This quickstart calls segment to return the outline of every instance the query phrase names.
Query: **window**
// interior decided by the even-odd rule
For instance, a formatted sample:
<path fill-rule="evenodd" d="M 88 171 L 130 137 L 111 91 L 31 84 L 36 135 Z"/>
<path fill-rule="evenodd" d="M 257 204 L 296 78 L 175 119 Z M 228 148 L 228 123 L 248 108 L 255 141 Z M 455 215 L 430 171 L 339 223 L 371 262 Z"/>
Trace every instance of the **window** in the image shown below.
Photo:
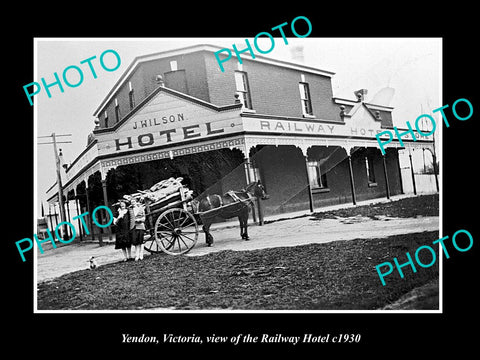
<path fill-rule="evenodd" d="M 173 71 L 177 71 L 178 67 L 177 62 L 176 60 L 172 60 L 171 62 L 170 60 L 170 70 Z"/>
<path fill-rule="evenodd" d="M 119 122 L 120 118 L 120 111 L 117 98 L 115 98 L 115 112 L 116 122 Z"/>
<path fill-rule="evenodd" d="M 129 87 L 129 99 L 130 109 L 133 109 L 135 107 L 135 103 L 134 92 L 131 82 L 128 83 Z"/>
<path fill-rule="evenodd" d="M 109 127 L 108 126 L 108 115 L 107 111 L 104 112 L 105 128 Z"/>
<path fill-rule="evenodd" d="M 309 87 L 308 83 L 300 82 L 299 85 L 300 94 L 302 106 L 302 110 L 303 116 L 313 116 L 313 113 L 311 101 Z"/>
<path fill-rule="evenodd" d="M 247 75 L 245 72 L 235 71 L 235 76 L 236 88 L 237 92 L 240 96 L 240 100 L 244 107 L 245 108 L 249 109 L 253 109 L 250 94 L 248 82 Z"/>
<path fill-rule="evenodd" d="M 373 186 L 377 185 L 376 182 L 375 177 L 373 160 L 372 158 L 367 156 L 368 157 L 365 157 L 366 170 L 367 172 L 368 184 L 369 186 Z"/>
<path fill-rule="evenodd" d="M 327 178 L 326 173 L 322 173 L 319 161 L 308 161 L 308 173 L 309 177 L 310 185 L 312 189 L 324 189 L 328 188 L 327 182 Z"/>
<path fill-rule="evenodd" d="M 135 104 L 134 91 L 132 88 L 129 93 L 129 97 L 130 109 L 133 109 L 135 106 Z"/>
<path fill-rule="evenodd" d="M 259 168 L 252 164 L 250 167 L 250 178 L 252 182 L 255 181 L 261 181 L 261 177 L 260 170 Z"/>
<path fill-rule="evenodd" d="M 120 116 L 120 112 L 118 104 L 116 107 L 115 105 L 115 110 L 116 122 L 119 122 Z"/>

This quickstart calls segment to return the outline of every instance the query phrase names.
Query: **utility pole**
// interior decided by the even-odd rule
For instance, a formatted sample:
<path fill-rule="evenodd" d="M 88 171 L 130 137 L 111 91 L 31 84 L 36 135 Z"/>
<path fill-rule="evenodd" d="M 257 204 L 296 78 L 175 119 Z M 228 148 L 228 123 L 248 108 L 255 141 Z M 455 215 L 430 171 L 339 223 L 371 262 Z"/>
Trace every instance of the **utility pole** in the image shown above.
<path fill-rule="evenodd" d="M 61 222 L 66 222 L 65 210 L 63 200 L 63 190 L 61 178 L 61 167 L 60 160 L 57 149 L 57 143 L 72 143 L 72 141 L 57 141 L 56 138 L 59 137 L 71 136 L 71 134 L 67 134 L 57 135 L 54 133 L 48 136 L 40 136 L 37 138 L 47 138 L 51 137 L 53 142 L 38 143 L 38 145 L 53 144 L 54 152 L 56 167 L 57 180 L 58 192 L 58 199 L 59 203 L 60 213 Z M 67 235 L 66 223 L 62 227 L 62 231 L 64 239 Z"/>

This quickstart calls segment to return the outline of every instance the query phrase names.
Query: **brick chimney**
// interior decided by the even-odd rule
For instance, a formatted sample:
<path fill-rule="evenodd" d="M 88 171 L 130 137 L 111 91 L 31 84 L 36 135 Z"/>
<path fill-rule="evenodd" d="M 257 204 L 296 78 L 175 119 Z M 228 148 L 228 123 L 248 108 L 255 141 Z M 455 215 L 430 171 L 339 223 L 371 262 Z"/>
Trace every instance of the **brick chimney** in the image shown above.
<path fill-rule="evenodd" d="M 364 102 L 368 91 L 367 89 L 361 89 L 354 92 L 354 93 L 357 99 L 357 102 Z"/>
<path fill-rule="evenodd" d="M 296 61 L 297 62 L 304 63 L 304 49 L 302 45 L 291 46 L 290 51 L 292 60 Z"/>

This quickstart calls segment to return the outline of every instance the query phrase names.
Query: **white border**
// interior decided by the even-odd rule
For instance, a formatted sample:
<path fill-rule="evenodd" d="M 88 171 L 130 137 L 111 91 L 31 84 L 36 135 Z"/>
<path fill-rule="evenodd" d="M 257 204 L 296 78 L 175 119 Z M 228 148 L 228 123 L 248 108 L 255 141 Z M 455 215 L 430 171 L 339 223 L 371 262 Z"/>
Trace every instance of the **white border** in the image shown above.
<path fill-rule="evenodd" d="M 443 231 L 443 175 L 444 171 L 443 152 L 443 126 L 440 126 L 439 136 L 440 140 L 438 148 L 439 154 L 437 154 L 437 161 L 439 164 L 439 173 L 438 175 L 439 189 L 439 238 L 442 238 L 444 236 Z M 439 258 L 439 313 L 443 313 L 443 249 L 439 244 L 439 250 L 438 254 Z M 439 61 L 439 72 L 438 76 L 440 85 L 439 92 L 439 98 L 443 102 L 443 56 L 444 47 L 443 38 L 441 38 L 440 51 L 441 55 Z M 443 125 L 441 121 L 439 123 Z"/>
<path fill-rule="evenodd" d="M 216 314 L 255 314 L 259 313 L 264 314 L 333 314 L 331 313 L 340 314 L 409 314 L 443 314 L 443 255 L 443 251 L 439 248 L 439 310 L 222 310 L 181 310 L 167 309 L 145 310 L 38 310 L 37 285 L 37 263 L 38 249 L 34 245 L 33 268 L 34 273 L 33 290 L 33 313 L 38 314 L 56 314 L 60 313 L 77 314 L 93 313 L 124 314 Z M 38 79 L 37 68 L 37 47 L 38 41 L 67 41 L 71 40 L 80 41 L 113 41 L 147 41 L 160 40 L 159 38 L 33 38 L 34 54 L 34 79 Z M 38 98 L 33 104 L 34 120 L 34 162 L 33 166 L 34 174 L 34 190 L 33 203 L 34 209 L 33 230 L 37 229 L 37 220 L 38 214 L 37 173 L 38 169 L 37 162 L 37 129 L 38 121 L 37 104 Z M 443 238 L 443 213 L 442 209 L 443 201 L 443 169 L 444 165 L 443 160 L 443 126 L 440 126 L 439 136 L 440 140 L 439 155 L 436 159 L 441 163 L 439 174 L 439 235 Z M 441 84 L 439 90 L 440 99 L 444 99 L 442 90 L 443 84 L 442 71 L 443 73 L 443 38 L 435 37 L 422 37 L 422 39 L 441 39 L 440 54 L 439 78 Z M 116 89 L 121 80 L 125 79 L 125 74 L 136 66 L 129 66 L 124 74 L 120 77 L 119 82 L 115 84 L 113 89 Z M 268 63 L 279 64 L 275 60 L 265 61 Z M 111 91 L 107 97 L 115 93 L 115 91 Z M 173 38 L 162 38 L 162 40 L 168 40 Z M 137 58 L 133 61 L 137 63 Z"/>
<path fill-rule="evenodd" d="M 34 129 L 33 133 L 34 139 L 34 147 L 33 180 L 34 178 L 33 184 L 34 188 L 33 195 L 33 207 L 34 211 L 33 226 L 34 231 L 37 231 L 38 207 L 38 185 L 37 187 L 38 179 L 38 143 L 37 139 L 38 133 L 38 113 L 37 100 L 35 100 L 33 105 L 34 121 Z M 38 250 L 35 245 L 33 248 L 33 284 L 33 299 L 34 313 L 38 311 L 37 308 L 38 303 L 37 292 L 37 269 L 38 261 L 37 263 Z M 37 38 L 33 38 L 34 54 L 34 58 L 33 71 L 34 79 L 38 79 L 37 66 Z"/>

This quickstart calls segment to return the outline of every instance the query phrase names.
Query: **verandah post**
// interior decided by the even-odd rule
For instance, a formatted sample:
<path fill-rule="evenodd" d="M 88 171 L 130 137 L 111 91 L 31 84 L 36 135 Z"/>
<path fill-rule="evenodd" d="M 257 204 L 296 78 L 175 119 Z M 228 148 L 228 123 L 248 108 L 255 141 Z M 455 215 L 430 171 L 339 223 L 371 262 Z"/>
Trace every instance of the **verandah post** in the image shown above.
<path fill-rule="evenodd" d="M 107 188 L 106 183 L 106 179 L 102 179 L 101 181 L 103 193 L 104 206 L 109 207 L 108 203 Z M 110 226 L 108 226 L 107 229 L 109 240 L 112 240 L 112 231 Z M 100 236 L 100 246 L 104 245 L 103 244 L 103 240 L 101 234 Z"/>
<path fill-rule="evenodd" d="M 352 200 L 353 205 L 356 205 L 356 197 L 354 180 L 352 164 L 351 157 L 350 153 L 348 153 L 348 162 L 349 168 L 350 184 L 351 188 Z"/>
<path fill-rule="evenodd" d="M 244 164 L 246 181 L 247 185 L 251 183 L 252 181 L 250 174 L 250 158 L 247 156 L 245 156 L 244 159 Z M 257 200 L 256 201 L 255 199 L 254 204 L 252 207 L 252 219 L 255 224 L 256 221 L 256 216 L 255 203 Z"/>
<path fill-rule="evenodd" d="M 415 177 L 413 165 L 412 156 L 409 148 L 409 156 L 411 172 L 413 188 L 414 192 L 414 195 L 417 195 L 416 185 L 415 181 Z"/>
<path fill-rule="evenodd" d="M 387 171 L 386 162 L 386 155 L 383 155 L 382 153 L 383 167 L 385 180 L 386 188 L 386 193 L 387 199 L 390 199 L 390 194 L 389 183 Z"/>
<path fill-rule="evenodd" d="M 306 155 L 304 155 L 305 161 L 305 165 L 307 181 L 307 187 L 309 199 L 309 204 L 310 212 L 314 213 L 314 207 L 313 196 L 310 182 L 310 178 L 308 168 L 308 156 Z"/>

